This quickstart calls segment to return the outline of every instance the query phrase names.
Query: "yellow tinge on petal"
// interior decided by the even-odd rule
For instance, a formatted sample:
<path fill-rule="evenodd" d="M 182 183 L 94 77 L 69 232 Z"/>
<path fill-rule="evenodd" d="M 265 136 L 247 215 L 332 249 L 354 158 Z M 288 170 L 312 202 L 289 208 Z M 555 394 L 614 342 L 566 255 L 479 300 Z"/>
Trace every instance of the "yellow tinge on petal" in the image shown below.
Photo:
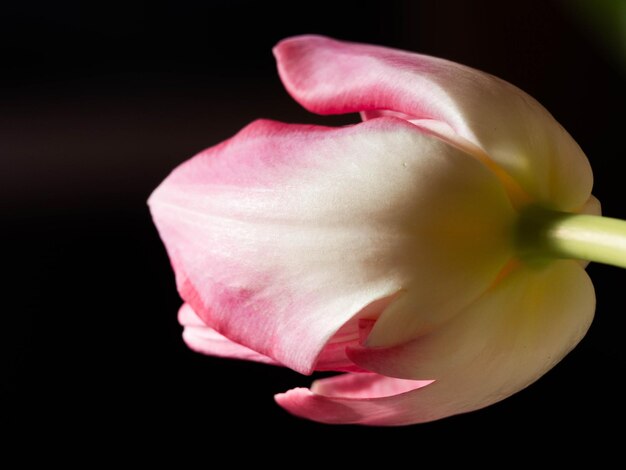
<path fill-rule="evenodd" d="M 446 173 L 438 174 L 440 191 L 429 196 L 429 204 L 418 213 L 412 214 L 406 223 L 414 244 L 409 246 L 410 252 L 402 254 L 410 263 L 412 270 L 410 280 L 397 300 L 388 307 L 377 321 L 367 340 L 367 346 L 389 346 L 407 341 L 434 328 L 459 312 L 489 287 L 514 254 L 513 233 L 516 216 L 505 191 L 496 175 L 476 159 L 450 146 L 445 150 L 450 156 L 451 166 Z"/>
<path fill-rule="evenodd" d="M 415 417 L 407 417 L 407 422 L 436 419 L 444 416 L 478 409 L 496 402 L 520 390 L 536 380 L 565 356 L 584 336 L 592 320 L 595 307 L 595 296 L 591 281 L 582 267 L 573 261 L 563 259 L 538 269 L 521 266 L 505 277 L 453 319 L 435 330 L 396 348 L 364 349 L 352 353 L 351 358 L 360 366 L 386 376 L 418 380 L 435 379 L 434 383 L 413 392 L 413 410 Z M 437 410 L 438 415 L 429 414 L 429 410 Z"/>

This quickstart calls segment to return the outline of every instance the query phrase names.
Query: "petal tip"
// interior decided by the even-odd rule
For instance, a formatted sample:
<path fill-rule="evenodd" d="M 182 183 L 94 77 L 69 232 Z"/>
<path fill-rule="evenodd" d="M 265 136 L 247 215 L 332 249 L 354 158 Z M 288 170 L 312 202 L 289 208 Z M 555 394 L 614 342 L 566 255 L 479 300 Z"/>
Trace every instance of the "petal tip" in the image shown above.
<path fill-rule="evenodd" d="M 313 392 L 306 388 L 302 387 L 297 387 L 281 393 L 275 394 L 274 397 L 275 402 L 281 407 L 290 413 L 297 416 L 306 417 L 302 413 L 300 409 L 307 399 L 314 396 Z"/>
<path fill-rule="evenodd" d="M 361 421 L 363 417 L 348 406 L 343 405 L 336 401 L 330 400 L 326 397 L 313 393 L 308 388 L 295 388 L 283 393 L 277 394 L 274 398 L 277 404 L 291 414 L 298 417 L 326 424 L 348 424 L 357 423 Z"/>

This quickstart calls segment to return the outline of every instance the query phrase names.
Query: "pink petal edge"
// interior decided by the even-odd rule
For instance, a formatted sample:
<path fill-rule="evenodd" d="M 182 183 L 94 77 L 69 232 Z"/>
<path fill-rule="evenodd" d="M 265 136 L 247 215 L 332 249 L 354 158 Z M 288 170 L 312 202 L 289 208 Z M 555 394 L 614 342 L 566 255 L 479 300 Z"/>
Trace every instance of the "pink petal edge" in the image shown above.
<path fill-rule="evenodd" d="M 186 303 L 181 306 L 178 316 L 179 323 L 184 327 L 183 338 L 188 347 L 196 352 L 208 355 L 229 358 L 258 362 L 275 365 L 282 365 L 273 359 L 232 341 L 225 337 L 206 325 L 195 313 L 189 304 Z"/>
<path fill-rule="evenodd" d="M 419 409 L 415 406 L 414 395 L 423 389 L 427 391 L 433 380 L 408 380 L 385 377 L 374 373 L 363 373 L 359 374 L 345 374 L 316 381 L 310 390 L 305 388 L 296 388 L 275 396 L 276 403 L 294 415 L 315 421 L 331 424 L 358 424 L 387 426 L 408 424 L 435 419 L 429 414 L 429 410 Z"/>

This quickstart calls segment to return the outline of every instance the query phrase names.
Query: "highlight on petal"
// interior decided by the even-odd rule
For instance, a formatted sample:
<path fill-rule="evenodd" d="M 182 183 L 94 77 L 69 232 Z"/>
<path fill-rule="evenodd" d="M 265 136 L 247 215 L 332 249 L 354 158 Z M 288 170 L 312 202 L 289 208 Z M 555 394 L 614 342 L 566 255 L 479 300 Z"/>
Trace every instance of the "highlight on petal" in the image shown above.
<path fill-rule="evenodd" d="M 466 144 L 471 143 L 478 158 L 487 156 L 526 191 L 534 201 L 559 210 L 569 211 L 580 207 L 589 198 L 592 184 L 592 173 L 585 155 L 573 139 L 537 101 L 511 84 L 483 72 L 442 59 L 378 46 L 344 42 L 320 36 L 298 36 L 281 41 L 274 49 L 280 75 L 287 89 L 293 97 L 309 110 L 323 114 L 361 112 L 365 119 L 390 113 L 419 121 L 443 132 L 442 137 L 457 141 L 458 146 L 469 148 Z"/>
<path fill-rule="evenodd" d="M 557 261 L 540 270 L 520 266 L 464 311 L 444 326 L 409 343 L 391 348 L 353 348 L 348 355 L 363 368 L 385 375 L 372 374 L 364 378 L 350 374 L 334 377 L 315 384 L 311 390 L 296 389 L 277 396 L 278 403 L 294 414 L 318 421 L 332 423 L 355 423 L 377 425 L 397 425 L 424 422 L 478 409 L 503 399 L 531 384 L 563 358 L 584 336 L 592 320 L 595 306 L 593 287 L 584 269 L 574 261 Z M 435 380 L 425 387 L 423 379 Z"/>
<path fill-rule="evenodd" d="M 324 346 L 353 318 L 353 334 L 360 318 L 377 318 L 379 312 L 367 312 L 368 307 L 405 289 L 412 296 L 415 314 L 436 318 L 451 318 L 488 289 L 511 254 L 509 231 L 515 218 L 507 196 L 498 179 L 486 167 L 458 149 L 424 133 L 406 121 L 386 117 L 339 129 L 257 121 L 230 140 L 202 153 L 180 166 L 156 189 L 149 201 L 153 217 L 170 256 L 181 296 L 206 325 L 230 340 L 301 372 L 309 374 L 324 357 Z M 390 331 L 383 344 L 388 345 L 407 340 L 406 331 Z M 410 336 L 432 326 L 429 319 L 409 325 Z M 327 365 L 336 360 L 338 369 L 346 369 L 341 347 L 339 354 L 322 361 Z"/>

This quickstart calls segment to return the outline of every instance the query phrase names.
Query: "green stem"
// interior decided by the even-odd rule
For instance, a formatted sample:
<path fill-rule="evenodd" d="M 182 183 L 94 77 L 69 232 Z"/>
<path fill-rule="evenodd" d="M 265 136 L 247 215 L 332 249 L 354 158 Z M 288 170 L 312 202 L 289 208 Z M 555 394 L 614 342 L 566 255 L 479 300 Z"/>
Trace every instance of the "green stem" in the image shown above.
<path fill-rule="evenodd" d="M 533 207 L 523 213 L 518 227 L 517 238 L 519 252 L 522 258 L 531 261 L 538 261 L 556 258 L 577 259 L 598 262 L 615 266 L 626 268 L 626 221 L 605 217 L 589 215 L 564 213 Z"/>

